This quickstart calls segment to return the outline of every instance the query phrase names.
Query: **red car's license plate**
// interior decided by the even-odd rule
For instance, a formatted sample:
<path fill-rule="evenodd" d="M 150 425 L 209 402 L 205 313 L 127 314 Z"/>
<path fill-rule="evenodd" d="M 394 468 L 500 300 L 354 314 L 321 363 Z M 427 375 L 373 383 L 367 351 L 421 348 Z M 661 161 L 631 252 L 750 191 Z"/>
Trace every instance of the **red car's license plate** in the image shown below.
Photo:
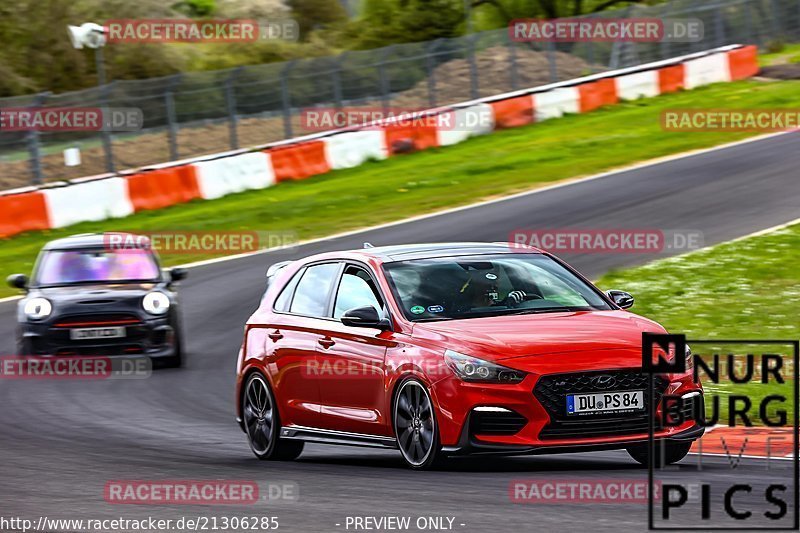
<path fill-rule="evenodd" d="M 627 411 L 633 411 L 644 410 L 644 391 L 626 391 L 622 392 L 613 392 L 578 394 L 567 394 L 567 414 L 606 413 L 604 412 Z"/>

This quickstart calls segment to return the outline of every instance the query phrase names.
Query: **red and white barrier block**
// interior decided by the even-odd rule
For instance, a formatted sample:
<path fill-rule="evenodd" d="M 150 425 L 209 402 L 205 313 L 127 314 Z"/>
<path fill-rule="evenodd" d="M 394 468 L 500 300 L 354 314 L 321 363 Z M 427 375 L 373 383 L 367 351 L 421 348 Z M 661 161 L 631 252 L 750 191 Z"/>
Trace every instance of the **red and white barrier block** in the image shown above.
<path fill-rule="evenodd" d="M 382 160 L 388 157 L 385 137 L 382 130 L 376 129 L 365 130 L 348 132 L 323 138 L 322 140 L 325 146 L 325 155 L 332 169 L 340 169 L 356 167 L 370 160 Z"/>
<path fill-rule="evenodd" d="M 269 154 L 262 152 L 252 152 L 225 158 L 193 163 L 199 192 L 201 197 L 206 200 L 220 198 L 227 195 L 248 190 L 262 189 L 274 185 L 275 178 Z"/>

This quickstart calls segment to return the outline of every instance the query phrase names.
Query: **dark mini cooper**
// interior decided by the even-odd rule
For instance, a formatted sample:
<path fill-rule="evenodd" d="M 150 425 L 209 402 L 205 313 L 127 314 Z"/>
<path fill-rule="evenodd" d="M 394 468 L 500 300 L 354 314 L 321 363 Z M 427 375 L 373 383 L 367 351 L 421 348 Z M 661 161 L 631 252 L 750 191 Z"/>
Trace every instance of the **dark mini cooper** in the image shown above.
<path fill-rule="evenodd" d="M 47 244 L 39 254 L 30 281 L 23 273 L 8 277 L 9 284 L 26 292 L 18 307 L 18 350 L 21 355 L 88 356 L 145 355 L 164 366 L 177 367 L 183 362 L 178 302 L 174 284 L 186 276 L 187 270 L 180 268 L 162 271 L 156 254 L 147 246 L 132 248 L 115 248 L 108 246 L 103 234 L 83 234 L 53 241 Z M 136 236 L 138 244 L 147 240 Z"/>

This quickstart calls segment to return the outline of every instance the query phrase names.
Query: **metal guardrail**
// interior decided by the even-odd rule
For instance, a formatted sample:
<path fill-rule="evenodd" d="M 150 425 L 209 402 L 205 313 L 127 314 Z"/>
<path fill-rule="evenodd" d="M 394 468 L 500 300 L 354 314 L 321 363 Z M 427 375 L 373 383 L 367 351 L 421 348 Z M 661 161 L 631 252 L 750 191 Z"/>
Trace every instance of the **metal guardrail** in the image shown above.
<path fill-rule="evenodd" d="M 83 132 L 0 132 L 0 188 L 10 188 L 132 168 L 277 141 L 309 133 L 300 117 L 301 110 L 316 107 L 368 106 L 378 108 L 428 108 L 659 60 L 738 42 L 765 45 L 773 41 L 800 41 L 800 0 L 731 0 L 698 5 L 695 0 L 677 0 L 653 6 L 633 5 L 622 10 L 600 12 L 585 18 L 692 18 L 704 21 L 704 39 L 693 43 L 639 42 L 524 43 L 511 41 L 505 28 L 455 38 L 391 46 L 377 50 L 347 52 L 336 56 L 241 67 L 218 71 L 190 72 L 154 79 L 115 81 L 101 87 L 60 94 L 43 93 L 0 100 L 0 107 L 137 107 L 143 111 L 144 129 L 135 133 Z M 82 164 L 76 167 L 64 167 L 62 151 L 70 147 L 81 148 Z"/>

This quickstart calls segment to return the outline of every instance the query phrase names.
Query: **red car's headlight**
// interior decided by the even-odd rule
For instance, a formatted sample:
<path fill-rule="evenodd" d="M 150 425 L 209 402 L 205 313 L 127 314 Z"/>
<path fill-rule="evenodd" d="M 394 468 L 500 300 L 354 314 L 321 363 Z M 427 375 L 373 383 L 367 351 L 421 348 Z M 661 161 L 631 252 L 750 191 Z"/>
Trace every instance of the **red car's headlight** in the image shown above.
<path fill-rule="evenodd" d="M 518 383 L 522 381 L 526 374 L 520 371 L 508 368 L 498 364 L 483 360 L 448 349 L 445 353 L 445 360 L 448 365 L 456 374 L 460 379 L 470 382 L 503 383 Z"/>

